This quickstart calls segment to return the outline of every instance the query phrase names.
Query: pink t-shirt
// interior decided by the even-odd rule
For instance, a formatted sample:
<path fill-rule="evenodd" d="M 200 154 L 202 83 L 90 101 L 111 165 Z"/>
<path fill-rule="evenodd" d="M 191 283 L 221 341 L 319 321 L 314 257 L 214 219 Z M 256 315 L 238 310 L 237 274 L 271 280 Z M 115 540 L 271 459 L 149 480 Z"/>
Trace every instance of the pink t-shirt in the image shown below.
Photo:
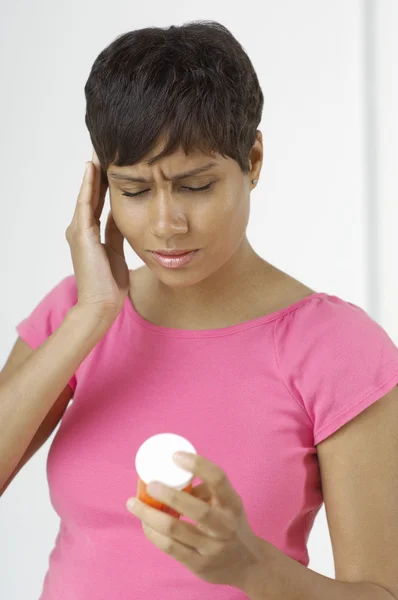
<path fill-rule="evenodd" d="M 306 567 L 309 561 L 306 545 L 312 525 L 323 501 L 316 445 L 387 393 L 398 383 L 398 349 L 384 330 L 358 306 L 325 293 L 315 293 L 283 310 L 233 326 L 208 330 L 178 330 L 151 324 L 137 313 L 128 297 L 115 323 L 79 367 L 70 382 L 75 394 L 63 417 L 48 454 L 47 471 L 51 502 L 60 519 L 60 528 L 50 557 L 41 600 L 137 600 L 143 598 L 179 600 L 241 600 L 247 596 L 231 586 L 208 584 L 146 538 L 140 520 L 127 511 L 126 500 L 136 494 L 135 453 L 146 438 L 161 432 L 178 433 L 192 442 L 198 452 L 222 468 L 241 497 L 254 532 Z M 17 328 L 19 335 L 35 349 L 60 325 L 67 311 L 78 301 L 74 275 L 62 280 Z"/>

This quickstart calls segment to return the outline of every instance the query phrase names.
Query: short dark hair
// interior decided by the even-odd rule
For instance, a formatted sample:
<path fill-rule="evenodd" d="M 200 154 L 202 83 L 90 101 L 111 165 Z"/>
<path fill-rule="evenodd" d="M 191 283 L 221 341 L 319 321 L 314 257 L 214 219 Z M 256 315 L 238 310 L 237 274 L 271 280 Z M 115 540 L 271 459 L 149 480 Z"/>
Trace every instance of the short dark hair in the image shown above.
<path fill-rule="evenodd" d="M 257 127 L 261 119 L 264 98 L 255 70 L 245 50 L 226 27 L 216 21 L 195 21 L 181 25 L 165 28 L 151 27 L 130 31 L 119 36 L 99 54 L 93 65 L 84 89 L 87 103 L 85 121 L 95 150 L 104 171 L 112 163 L 119 167 L 137 163 L 153 148 L 160 136 L 165 135 L 167 140 L 163 151 L 149 161 L 149 165 L 180 148 L 187 154 L 196 149 L 206 154 L 216 152 L 236 160 L 244 174 L 249 172 L 249 153 L 256 139 Z"/>

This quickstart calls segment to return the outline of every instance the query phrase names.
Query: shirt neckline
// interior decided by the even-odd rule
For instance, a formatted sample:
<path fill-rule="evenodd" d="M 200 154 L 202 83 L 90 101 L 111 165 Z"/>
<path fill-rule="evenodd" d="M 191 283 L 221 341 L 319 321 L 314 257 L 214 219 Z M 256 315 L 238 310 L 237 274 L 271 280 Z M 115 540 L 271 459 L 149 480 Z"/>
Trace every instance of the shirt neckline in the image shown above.
<path fill-rule="evenodd" d="M 126 296 L 125 305 L 128 313 L 134 321 L 144 328 L 155 333 L 167 336 L 176 337 L 195 338 L 220 337 L 237 333 L 251 328 L 260 326 L 273 321 L 299 308 L 303 305 L 314 299 L 326 297 L 328 294 L 324 292 L 315 292 L 295 302 L 287 307 L 259 317 L 237 324 L 220 328 L 196 330 L 188 329 L 171 328 L 155 324 L 142 317 L 137 311 L 129 295 Z"/>

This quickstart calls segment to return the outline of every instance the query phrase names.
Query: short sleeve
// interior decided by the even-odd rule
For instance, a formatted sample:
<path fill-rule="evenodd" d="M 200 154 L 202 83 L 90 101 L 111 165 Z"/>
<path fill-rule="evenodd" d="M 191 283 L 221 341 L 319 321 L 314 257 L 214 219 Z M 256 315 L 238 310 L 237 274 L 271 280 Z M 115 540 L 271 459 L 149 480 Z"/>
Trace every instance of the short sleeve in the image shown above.
<path fill-rule="evenodd" d="M 77 288 L 74 274 L 61 280 L 51 291 L 50 290 L 33 310 L 30 315 L 20 322 L 16 327 L 19 336 L 32 348 L 36 350 L 59 326 L 65 317 L 67 313 L 77 302 Z M 74 392 L 77 382 L 75 374 L 68 383 Z"/>
<path fill-rule="evenodd" d="M 398 348 L 383 328 L 361 308 L 334 296 L 319 294 L 287 314 L 275 328 L 275 347 L 281 374 L 289 391 L 306 412 L 313 427 L 314 445 L 318 444 L 391 390 L 398 384 Z"/>

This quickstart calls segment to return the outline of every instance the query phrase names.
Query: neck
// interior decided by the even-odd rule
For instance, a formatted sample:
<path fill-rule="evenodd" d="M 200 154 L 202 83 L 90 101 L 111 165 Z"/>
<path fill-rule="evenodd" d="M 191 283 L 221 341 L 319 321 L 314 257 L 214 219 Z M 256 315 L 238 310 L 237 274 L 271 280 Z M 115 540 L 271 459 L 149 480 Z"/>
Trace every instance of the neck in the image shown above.
<path fill-rule="evenodd" d="M 224 311 L 226 306 L 233 308 L 233 305 L 239 306 L 239 299 L 251 292 L 255 293 L 257 279 L 256 274 L 263 274 L 267 265 L 271 271 L 271 266 L 253 251 L 246 236 L 236 251 L 223 266 L 206 278 L 188 286 L 170 287 L 153 275 L 153 286 L 154 294 L 166 304 L 170 303 L 175 309 L 189 315 L 194 311 L 198 316 L 209 309 L 215 312 L 218 308 Z"/>

